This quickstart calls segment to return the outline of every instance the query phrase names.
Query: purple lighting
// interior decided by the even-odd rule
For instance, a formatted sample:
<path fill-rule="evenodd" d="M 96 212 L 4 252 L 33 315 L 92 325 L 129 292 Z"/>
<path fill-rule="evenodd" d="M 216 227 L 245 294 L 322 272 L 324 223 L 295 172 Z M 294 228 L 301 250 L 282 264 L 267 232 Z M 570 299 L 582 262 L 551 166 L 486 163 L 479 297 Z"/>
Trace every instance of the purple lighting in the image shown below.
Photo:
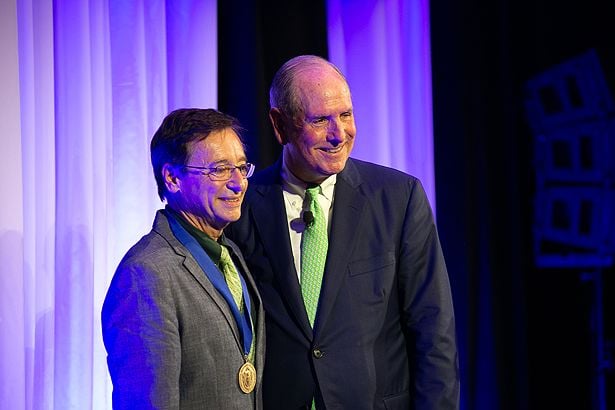
<path fill-rule="evenodd" d="M 7 158 L 16 187 L 5 193 L 5 203 L 0 221 L 0 270 L 0 320 L 8 337 L 0 337 L 0 406 L 19 409 L 57 408 L 104 409 L 111 408 L 109 379 L 101 334 L 100 315 L 102 302 L 115 267 L 129 246 L 150 229 L 154 210 L 162 206 L 157 196 L 148 153 L 151 136 L 166 113 L 180 106 L 215 106 L 217 97 L 217 43 L 217 3 L 195 0 L 128 2 L 102 0 L 97 2 L 12 0 L 0 6 L 4 42 L 2 48 L 9 61 L 15 61 L 14 74 L 2 76 L 3 89 L 10 93 L 11 115 L 2 132 L 9 140 Z"/>
<path fill-rule="evenodd" d="M 433 135 L 429 23 L 429 2 L 425 0 L 366 0 L 357 2 L 349 0 L 328 0 L 329 57 L 345 73 L 352 91 L 358 131 L 353 153 L 355 157 L 395 168 L 413 174 L 421 179 L 433 208 L 435 209 L 435 188 L 433 158 Z"/>

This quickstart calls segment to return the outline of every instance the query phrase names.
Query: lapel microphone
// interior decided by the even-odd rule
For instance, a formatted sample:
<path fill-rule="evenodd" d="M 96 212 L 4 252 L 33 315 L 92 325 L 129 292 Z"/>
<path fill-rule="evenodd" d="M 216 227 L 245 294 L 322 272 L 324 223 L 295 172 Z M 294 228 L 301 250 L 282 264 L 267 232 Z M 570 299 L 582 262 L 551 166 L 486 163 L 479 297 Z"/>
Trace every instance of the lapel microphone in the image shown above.
<path fill-rule="evenodd" d="M 308 210 L 307 210 L 303 212 L 303 214 L 302 218 L 305 225 L 307 227 L 311 226 L 314 222 L 314 216 L 312 212 Z"/>

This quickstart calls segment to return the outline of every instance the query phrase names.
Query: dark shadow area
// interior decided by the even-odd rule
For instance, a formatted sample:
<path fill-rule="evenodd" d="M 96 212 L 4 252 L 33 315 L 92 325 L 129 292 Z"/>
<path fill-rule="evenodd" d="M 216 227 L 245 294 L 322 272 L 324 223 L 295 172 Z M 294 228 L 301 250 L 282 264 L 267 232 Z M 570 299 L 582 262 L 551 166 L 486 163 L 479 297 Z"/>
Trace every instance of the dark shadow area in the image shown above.
<path fill-rule="evenodd" d="M 539 268 L 535 263 L 533 222 L 536 188 L 534 137 L 524 111 L 524 88 L 528 80 L 547 69 L 594 48 L 608 52 L 614 8 L 609 2 L 592 0 L 583 3 L 548 1 L 480 1 L 431 3 L 432 55 L 438 222 L 453 286 L 459 330 L 462 367 L 464 407 L 468 409 L 505 409 L 592 408 L 592 317 L 593 285 L 582 279 L 582 270 L 574 267 Z M 612 271 L 605 273 L 604 291 L 607 296 L 613 291 Z M 555 101 L 547 91 L 542 97 L 556 111 Z M 613 318 L 605 315 L 604 323 L 612 327 Z M 613 390 L 612 375 L 607 380 Z"/>
<path fill-rule="evenodd" d="M 239 118 L 246 130 L 246 141 L 248 146 L 253 148 L 247 153 L 250 159 L 260 170 L 276 161 L 280 148 L 274 137 L 268 117 L 269 101 L 269 87 L 274 74 L 284 62 L 294 56 L 302 54 L 313 54 L 327 57 L 327 40 L 325 6 L 324 0 L 302 0 L 289 2 L 281 0 L 225 0 L 218 3 L 218 63 L 219 109 Z"/>
<path fill-rule="evenodd" d="M 593 286 L 578 268 L 540 268 L 535 264 L 534 231 L 536 184 L 535 136 L 529 125 L 524 106 L 524 88 L 529 80 L 547 69 L 594 48 L 612 59 L 612 23 L 615 18 L 615 5 L 608 1 L 590 0 L 582 2 L 546 0 L 472 0 L 468 2 L 440 1 L 430 2 L 431 18 L 434 127 L 438 225 L 450 275 L 456 309 L 462 377 L 462 404 L 464 409 L 592 409 L 593 345 Z M 327 48 L 325 2 L 299 2 L 231 0 L 219 3 L 219 108 L 238 117 L 247 129 L 249 156 L 261 169 L 274 161 L 279 152 L 267 118 L 269 81 L 280 64 L 293 55 L 308 53 L 326 56 Z M 614 339 L 613 299 L 607 296 L 613 293 L 615 273 L 611 267 L 603 272 L 605 340 Z M 558 110 L 557 101 L 547 89 L 541 97 L 552 110 Z M 563 164 L 568 160 L 567 147 L 556 146 L 557 160 Z M 565 210 L 556 210 L 555 222 L 566 224 Z M 615 391 L 612 371 L 607 378 L 607 390 Z M 611 83 L 615 71 L 605 70 Z M 614 407 L 615 396 L 606 399 Z M 570 94 L 574 97 L 576 91 L 571 83 Z M 582 142 L 579 150 L 589 149 Z"/>

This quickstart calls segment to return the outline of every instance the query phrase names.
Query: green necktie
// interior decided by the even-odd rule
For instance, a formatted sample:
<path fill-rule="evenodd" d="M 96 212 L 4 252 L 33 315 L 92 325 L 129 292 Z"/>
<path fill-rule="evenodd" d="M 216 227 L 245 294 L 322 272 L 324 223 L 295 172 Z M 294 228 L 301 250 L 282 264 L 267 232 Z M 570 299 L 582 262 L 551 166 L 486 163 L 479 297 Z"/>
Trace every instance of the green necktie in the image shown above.
<path fill-rule="evenodd" d="M 221 245 L 220 267 L 224 276 L 232 296 L 240 312 L 243 313 L 244 307 L 241 281 L 237 270 L 230 256 L 228 249 L 223 245 Z M 254 331 L 248 359 L 250 362 L 254 363 L 254 343 L 256 336 Z M 252 328 L 254 329 L 253 323 Z"/>
<path fill-rule="evenodd" d="M 242 287 L 238 272 L 231 258 L 228 250 L 225 246 L 221 245 L 221 249 L 220 263 L 221 269 L 234 300 L 240 312 L 243 312 L 243 302 Z"/>
<path fill-rule="evenodd" d="M 306 189 L 306 196 L 309 203 L 309 210 L 312 214 L 313 220 L 308 224 L 303 232 L 301 246 L 301 288 L 305 306 L 311 326 L 313 327 L 317 310 L 328 247 L 327 228 L 325 216 L 316 199 L 321 187 L 317 186 Z"/>

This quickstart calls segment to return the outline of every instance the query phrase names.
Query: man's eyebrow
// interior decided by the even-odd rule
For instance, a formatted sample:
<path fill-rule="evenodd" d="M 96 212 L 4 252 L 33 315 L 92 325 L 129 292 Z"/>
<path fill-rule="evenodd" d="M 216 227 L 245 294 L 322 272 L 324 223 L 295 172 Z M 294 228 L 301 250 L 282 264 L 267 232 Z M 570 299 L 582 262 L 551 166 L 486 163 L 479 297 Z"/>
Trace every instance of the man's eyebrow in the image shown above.
<path fill-rule="evenodd" d="M 217 165 L 229 165 L 233 164 L 234 165 L 230 160 L 226 159 L 220 159 L 222 160 L 212 161 L 210 164 L 210 166 Z M 247 161 L 247 157 L 245 156 L 243 156 L 238 159 L 239 162 L 245 162 Z"/>

